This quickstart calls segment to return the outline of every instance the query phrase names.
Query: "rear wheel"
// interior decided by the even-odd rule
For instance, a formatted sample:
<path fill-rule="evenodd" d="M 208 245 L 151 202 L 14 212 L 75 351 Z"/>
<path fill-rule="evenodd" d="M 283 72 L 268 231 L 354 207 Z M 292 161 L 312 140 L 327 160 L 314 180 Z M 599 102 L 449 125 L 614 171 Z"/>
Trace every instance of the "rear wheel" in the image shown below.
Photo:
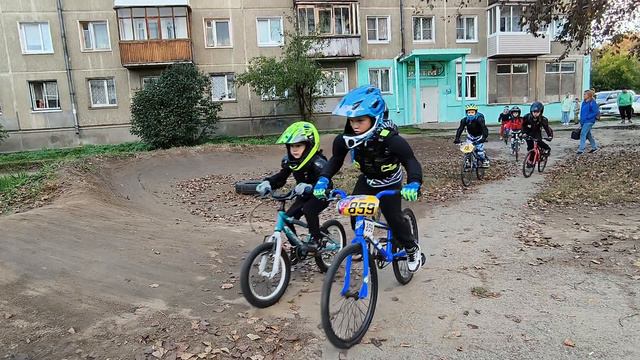
<path fill-rule="evenodd" d="M 523 167 L 522 169 L 524 177 L 527 178 L 531 176 L 535 169 L 535 151 L 534 150 L 530 150 L 526 155 L 523 161 Z M 530 160 L 530 159 L 534 159 L 534 160 Z"/>
<path fill-rule="evenodd" d="M 461 179 L 464 186 L 467 187 L 471 184 L 473 173 L 473 164 L 472 166 L 473 156 L 470 154 L 465 154 L 462 160 L 461 173 Z"/>
<path fill-rule="evenodd" d="M 280 258 L 275 260 L 276 248 L 275 242 L 265 242 L 254 249 L 247 257 L 242 265 L 240 276 L 240 283 L 243 294 L 249 303 L 259 308 L 263 308 L 268 307 L 276 303 L 281 298 L 289 284 L 291 272 L 291 263 L 289 258 L 284 250 L 280 251 Z M 271 274 L 277 260 L 279 263 L 279 268 L 277 273 Z"/>
<path fill-rule="evenodd" d="M 366 333 L 373 319 L 377 300 L 378 288 L 377 270 L 373 256 L 369 256 L 368 265 L 362 261 L 348 261 L 348 259 L 357 256 L 362 258 L 363 247 L 360 243 L 347 246 L 334 258 L 334 263 L 330 266 L 323 283 L 321 298 L 321 318 L 323 328 L 330 342 L 338 348 L 347 349 L 359 343 Z M 368 290 L 366 296 L 361 298 L 359 294 L 364 284 L 368 284 Z M 364 265 L 369 267 L 369 280 L 363 277 Z M 349 275 L 349 285 L 344 292 L 346 274 Z"/>
<path fill-rule="evenodd" d="M 346 233 L 342 224 L 336 220 L 329 220 L 321 225 L 320 231 L 323 236 L 322 240 L 324 245 L 320 252 L 315 257 L 316 263 L 322 273 L 327 271 L 335 257 L 346 244 Z"/>
<path fill-rule="evenodd" d="M 543 172 L 546 167 L 548 158 L 546 158 L 548 157 L 543 155 L 538 163 L 538 170 L 539 172 Z"/>
<path fill-rule="evenodd" d="M 407 259 L 406 255 L 402 257 L 397 257 L 393 259 L 392 265 L 393 271 L 396 278 L 399 283 L 403 285 L 408 284 L 412 280 L 413 274 L 408 268 Z M 416 219 L 414 214 L 412 210 L 406 207 L 403 211 L 403 216 L 405 220 L 409 223 L 411 234 L 416 243 L 419 243 L 419 238 L 418 227 Z M 399 250 L 399 248 L 395 241 L 392 244 L 392 252 L 396 254 Z"/>

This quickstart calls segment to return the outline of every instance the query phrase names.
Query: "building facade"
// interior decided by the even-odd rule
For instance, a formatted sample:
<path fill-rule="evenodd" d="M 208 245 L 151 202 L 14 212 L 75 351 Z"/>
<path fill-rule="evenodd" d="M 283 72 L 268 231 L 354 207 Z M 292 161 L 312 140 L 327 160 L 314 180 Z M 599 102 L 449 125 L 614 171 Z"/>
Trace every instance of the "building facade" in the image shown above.
<path fill-rule="evenodd" d="M 505 5 L 495 0 L 473 2 L 473 7 L 460 7 L 454 2 L 442 0 L 424 1 L 353 0 L 331 1 L 297 0 L 252 0 L 230 1 L 189 0 L 56 0 L 22 1 L 0 0 L 0 122 L 10 133 L 9 139 L 0 146 L 0 151 L 8 151 L 73 146 L 90 143 L 110 143 L 134 140 L 129 131 L 131 98 L 135 92 L 154 81 L 169 64 L 191 61 L 211 77 L 212 98 L 223 103 L 218 132 L 233 135 L 252 135 L 278 132 L 297 118 L 295 108 L 279 104 L 271 97 L 236 85 L 234 80 L 254 56 L 278 56 L 286 39 L 285 33 L 296 28 L 303 33 L 319 33 L 324 39 L 320 61 L 323 68 L 340 80 L 332 89 L 322 89 L 326 96 L 318 123 L 321 128 L 338 128 L 343 122 L 330 116 L 330 111 L 348 90 L 364 84 L 373 84 L 381 88 L 390 108 L 390 116 L 400 125 L 459 121 L 466 103 L 476 103 L 491 123 L 505 105 L 518 105 L 526 109 L 531 101 L 540 100 L 547 104 L 545 112 L 550 118 L 560 118 L 559 102 L 564 93 L 579 94 L 590 85 L 590 57 L 575 52 L 559 62 L 555 59 L 564 51 L 559 42 L 553 41 L 558 24 L 550 24 L 545 37 L 535 37 L 522 28 L 519 21 L 526 1 L 513 1 Z"/>

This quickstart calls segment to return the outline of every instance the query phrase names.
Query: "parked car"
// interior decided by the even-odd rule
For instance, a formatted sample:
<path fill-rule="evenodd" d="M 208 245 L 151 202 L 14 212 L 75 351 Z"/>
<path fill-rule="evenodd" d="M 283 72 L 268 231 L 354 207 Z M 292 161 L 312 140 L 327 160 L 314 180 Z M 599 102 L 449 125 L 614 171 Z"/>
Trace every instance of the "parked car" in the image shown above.
<path fill-rule="evenodd" d="M 623 90 L 615 90 L 611 91 L 606 91 L 596 92 L 595 95 L 596 102 L 599 106 L 606 103 L 614 102 L 616 101 L 618 96 L 622 91 Z M 631 94 L 635 96 L 635 92 L 632 90 L 627 90 L 632 93 Z"/>
<path fill-rule="evenodd" d="M 600 111 L 603 116 L 620 116 L 619 109 L 616 100 L 600 105 Z M 634 114 L 640 114 L 640 95 L 634 96 L 634 101 L 632 105 Z"/>

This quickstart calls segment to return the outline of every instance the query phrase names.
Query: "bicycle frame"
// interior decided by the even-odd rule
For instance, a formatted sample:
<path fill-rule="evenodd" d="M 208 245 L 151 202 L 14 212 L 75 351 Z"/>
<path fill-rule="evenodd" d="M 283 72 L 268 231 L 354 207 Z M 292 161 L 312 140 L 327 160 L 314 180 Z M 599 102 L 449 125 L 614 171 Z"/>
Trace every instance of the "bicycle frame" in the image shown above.
<path fill-rule="evenodd" d="M 369 254 L 368 247 L 368 242 L 375 246 L 377 255 L 382 255 L 385 261 L 390 262 L 399 257 L 406 256 L 406 252 L 404 249 L 394 254 L 392 248 L 393 237 L 390 228 L 385 224 L 373 220 L 361 215 L 356 217 L 355 236 L 351 243 L 360 245 L 362 247 L 364 270 L 363 274 L 364 280 L 358 295 L 359 300 L 368 296 L 369 272 L 369 257 L 374 254 Z M 387 243 L 385 248 L 374 238 L 365 238 L 364 233 L 366 226 L 373 226 L 387 229 Z M 350 277 L 352 260 L 352 256 L 348 256 L 346 263 L 345 283 L 340 295 L 345 296 L 350 286 Z M 396 190 L 385 190 L 375 195 L 379 199 L 384 196 L 395 195 L 398 191 Z M 346 197 L 346 193 L 338 190 L 338 194 L 342 197 Z"/>

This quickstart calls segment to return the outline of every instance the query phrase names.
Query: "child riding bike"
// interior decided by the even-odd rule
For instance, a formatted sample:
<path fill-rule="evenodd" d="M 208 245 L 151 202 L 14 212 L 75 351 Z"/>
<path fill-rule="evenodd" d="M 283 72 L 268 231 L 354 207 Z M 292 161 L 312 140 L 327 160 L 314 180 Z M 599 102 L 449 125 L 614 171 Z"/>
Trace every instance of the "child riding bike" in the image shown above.
<path fill-rule="evenodd" d="M 506 136 L 505 131 L 509 132 L 508 131 L 512 120 L 513 119 L 508 106 L 505 106 L 502 113 L 499 115 L 498 122 L 502 124 L 501 125 L 499 132 L 499 136 L 502 141 L 505 136 Z"/>
<path fill-rule="evenodd" d="M 460 144 L 460 137 L 465 128 L 467 129 L 467 140 L 471 142 L 475 145 L 475 153 L 482 162 L 482 167 L 488 168 L 491 165 L 484 149 L 484 144 L 488 137 L 488 129 L 485 123 L 484 115 L 478 112 L 478 106 L 474 104 L 470 104 L 465 107 L 466 116 L 461 119 L 459 127 L 457 130 L 454 142 L 456 144 Z"/>
<path fill-rule="evenodd" d="M 386 119 L 387 107 L 379 89 L 368 84 L 354 89 L 344 96 L 332 114 L 347 118 L 344 133 L 337 136 L 334 141 L 332 156 L 323 170 L 314 188 L 314 195 L 319 198 L 324 198 L 331 179 L 340 169 L 349 150 L 353 151 L 354 164 L 362 173 L 359 177 L 353 190 L 353 195 L 375 195 L 384 190 L 402 190 L 399 194 L 380 199 L 380 208 L 394 236 L 407 252 L 407 263 L 409 271 L 416 272 L 422 263 L 420 247 L 412 236 L 410 228 L 403 215 L 401 207 L 401 198 L 410 201 L 416 201 L 422 184 L 422 169 L 407 141 L 399 135 L 396 127 L 391 120 Z M 407 173 L 407 185 L 402 186 L 403 174 L 400 164 L 404 167 Z"/>
<path fill-rule="evenodd" d="M 543 117 L 544 106 L 541 102 L 537 101 L 532 103 L 530 109 L 530 113 L 525 115 L 523 120 L 523 135 L 528 136 L 534 139 L 527 139 L 527 150 L 529 151 L 534 148 L 534 140 L 537 142 L 539 147 L 544 150 L 544 155 L 548 157 L 551 149 L 542 139 L 542 129 L 544 129 L 550 142 L 553 137 L 553 132 L 548 123 L 548 119 L 544 116 Z M 526 166 L 534 166 L 529 164 Z"/>
<path fill-rule="evenodd" d="M 309 254 L 317 251 L 321 244 L 321 237 L 319 218 L 319 213 L 328 206 L 328 202 L 311 196 L 312 188 L 320 176 L 321 171 L 328 161 L 320 149 L 320 138 L 317 130 L 313 124 L 302 121 L 291 124 L 275 143 L 286 145 L 287 152 L 282 160 L 281 169 L 278 173 L 266 178 L 256 187 L 256 191 L 263 196 L 275 189 L 283 187 L 292 172 L 296 182 L 295 192 L 300 194 L 285 214 L 298 220 L 303 214 L 307 222 L 311 239 L 306 250 Z"/>

